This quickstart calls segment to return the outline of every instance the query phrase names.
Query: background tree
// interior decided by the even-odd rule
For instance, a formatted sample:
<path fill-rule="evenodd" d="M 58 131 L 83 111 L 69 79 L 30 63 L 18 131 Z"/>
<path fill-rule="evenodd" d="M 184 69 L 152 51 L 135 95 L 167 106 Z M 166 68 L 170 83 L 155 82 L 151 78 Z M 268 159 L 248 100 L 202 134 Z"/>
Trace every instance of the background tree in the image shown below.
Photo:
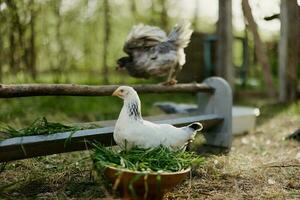
<path fill-rule="evenodd" d="M 36 12 L 34 0 L 30 0 L 29 2 L 30 14 L 30 23 L 29 21 L 30 27 L 30 48 L 29 46 L 30 51 L 29 64 L 29 68 L 31 75 L 33 79 L 36 79 L 37 74 L 36 63 L 36 44 L 35 40 L 36 35 L 35 30 L 35 24 Z"/>
<path fill-rule="evenodd" d="M 259 35 L 257 25 L 253 17 L 250 5 L 249 4 L 248 0 L 242 0 L 242 9 L 249 26 L 248 26 L 251 31 L 253 34 L 255 46 L 255 54 L 258 60 L 258 61 L 262 66 L 263 73 L 265 82 L 266 87 L 267 85 L 266 92 L 268 93 L 269 97 L 275 97 L 275 89 L 272 78 L 271 73 L 271 68 L 268 59 L 266 49 Z"/>
<path fill-rule="evenodd" d="M 283 102 L 291 101 L 295 101 L 297 98 L 298 87 L 297 79 L 298 71 L 297 69 L 299 65 L 300 59 L 299 57 L 300 53 L 300 8 L 296 0 L 281 0 L 280 21 L 281 19 L 281 34 L 279 48 L 279 100 Z"/>
<path fill-rule="evenodd" d="M 161 27 L 165 30 L 169 27 L 169 23 L 167 9 L 167 0 L 159 0 L 159 3 L 161 7 L 160 14 L 160 21 Z"/>
<path fill-rule="evenodd" d="M 232 24 L 232 1 L 230 0 L 219 0 L 219 19 L 217 25 L 218 44 L 217 47 L 217 75 L 224 78 L 228 81 L 232 88 L 234 87 L 234 71 L 232 59 L 232 45 L 233 41 Z"/>
<path fill-rule="evenodd" d="M 104 22 L 104 28 L 103 47 L 103 68 L 102 72 L 103 76 L 103 82 L 106 84 L 110 83 L 109 82 L 108 75 L 109 77 L 108 65 L 107 61 L 108 53 L 110 51 L 108 51 L 110 39 L 111 26 L 110 19 L 111 12 L 109 0 L 104 0 L 103 2 L 104 14 L 103 18 Z"/>

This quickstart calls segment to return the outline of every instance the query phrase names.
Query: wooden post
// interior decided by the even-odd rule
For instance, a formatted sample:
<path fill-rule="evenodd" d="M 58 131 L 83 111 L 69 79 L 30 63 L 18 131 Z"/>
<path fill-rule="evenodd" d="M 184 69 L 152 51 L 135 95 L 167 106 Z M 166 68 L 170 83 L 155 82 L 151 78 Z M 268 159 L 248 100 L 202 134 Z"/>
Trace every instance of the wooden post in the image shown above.
<path fill-rule="evenodd" d="M 234 71 L 232 61 L 232 43 L 233 39 L 232 30 L 232 1 L 230 0 L 219 0 L 219 16 L 217 32 L 218 36 L 217 58 L 217 75 L 226 79 L 232 88 L 233 88 L 234 84 Z"/>
<path fill-rule="evenodd" d="M 281 28 L 281 35 L 279 45 L 279 101 L 283 102 L 294 101 L 297 99 L 297 67 L 299 63 L 300 43 L 300 8 L 297 4 L 297 0 L 281 0 L 281 10 L 280 14 Z"/>

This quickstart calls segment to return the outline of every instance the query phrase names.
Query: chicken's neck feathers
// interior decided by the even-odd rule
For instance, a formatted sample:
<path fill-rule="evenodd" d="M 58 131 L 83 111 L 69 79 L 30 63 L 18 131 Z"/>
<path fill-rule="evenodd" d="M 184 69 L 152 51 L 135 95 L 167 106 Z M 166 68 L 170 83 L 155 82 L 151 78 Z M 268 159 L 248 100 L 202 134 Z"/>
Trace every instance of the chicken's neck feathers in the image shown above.
<path fill-rule="evenodd" d="M 140 100 L 138 96 L 133 96 L 135 97 L 129 97 L 131 98 L 124 99 L 124 103 L 122 108 L 121 115 L 123 117 L 125 117 L 129 119 L 136 120 L 142 120 L 141 109 L 141 105 Z"/>

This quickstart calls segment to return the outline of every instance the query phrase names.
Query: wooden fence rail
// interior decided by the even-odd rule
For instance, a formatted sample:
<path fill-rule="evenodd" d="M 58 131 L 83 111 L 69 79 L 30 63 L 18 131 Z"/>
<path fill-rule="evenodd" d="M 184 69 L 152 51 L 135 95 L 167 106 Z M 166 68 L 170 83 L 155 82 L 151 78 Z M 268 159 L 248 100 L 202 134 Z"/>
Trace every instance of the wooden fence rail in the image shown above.
<path fill-rule="evenodd" d="M 90 85 L 64 84 L 12 84 L 10 85 L 0 84 L 0 98 L 28 97 L 31 96 L 107 96 L 112 94 L 113 92 L 119 85 L 92 86 Z M 200 92 L 213 93 L 213 88 L 205 84 L 193 83 L 188 84 L 178 84 L 171 86 L 167 86 L 158 84 L 136 85 L 132 85 L 138 93 L 168 93 L 180 92 L 193 93 Z"/>

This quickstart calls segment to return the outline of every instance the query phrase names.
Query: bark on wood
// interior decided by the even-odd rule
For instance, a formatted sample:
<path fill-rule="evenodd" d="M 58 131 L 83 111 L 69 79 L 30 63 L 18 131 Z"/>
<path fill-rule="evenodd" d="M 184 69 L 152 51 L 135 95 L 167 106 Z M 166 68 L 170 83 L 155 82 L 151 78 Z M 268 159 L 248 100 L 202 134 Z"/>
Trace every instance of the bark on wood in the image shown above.
<path fill-rule="evenodd" d="M 271 74 L 271 70 L 267 55 L 267 53 L 264 44 L 261 39 L 259 35 L 257 25 L 253 17 L 250 5 L 249 4 L 248 0 L 242 0 L 242 7 L 244 15 L 248 23 L 249 27 L 249 28 L 253 34 L 256 51 L 255 51 L 258 61 L 262 66 L 263 75 L 264 75 L 265 84 L 267 88 L 267 92 L 269 97 L 275 97 L 275 89 L 272 78 Z"/>
<path fill-rule="evenodd" d="M 85 85 L 67 84 L 16 84 L 10 85 L 0 84 L 0 98 L 26 97 L 31 96 L 108 96 L 112 94 L 115 89 L 117 89 L 118 85 L 96 86 Z M 149 85 L 133 85 L 137 92 L 142 93 L 147 93 L 184 92 L 190 93 L 203 92 L 213 92 L 213 89 L 204 84 L 193 83 L 189 84 L 177 84 L 173 86 L 167 86 L 155 84 Z"/>
<path fill-rule="evenodd" d="M 232 29 L 232 1 L 230 0 L 219 0 L 219 12 L 218 31 L 217 29 L 218 36 L 217 57 L 217 74 L 227 80 L 228 82 L 231 86 L 233 89 L 234 83 L 234 72 L 232 60 L 232 44 L 233 40 Z"/>
<path fill-rule="evenodd" d="M 299 64 L 300 42 L 300 8 L 297 4 L 297 0 L 281 0 L 281 10 L 280 14 L 281 26 L 281 35 L 279 45 L 279 100 L 282 102 L 295 101 L 297 98 L 297 68 Z"/>
<path fill-rule="evenodd" d="M 109 44 L 111 28 L 110 17 L 110 7 L 109 0 L 105 0 L 103 1 L 104 13 L 104 31 L 103 50 L 103 58 L 102 56 L 103 62 L 103 67 L 102 71 L 103 75 L 103 82 L 106 84 L 110 83 L 109 82 L 108 75 L 109 77 L 108 70 L 108 65 L 107 61 Z"/>

